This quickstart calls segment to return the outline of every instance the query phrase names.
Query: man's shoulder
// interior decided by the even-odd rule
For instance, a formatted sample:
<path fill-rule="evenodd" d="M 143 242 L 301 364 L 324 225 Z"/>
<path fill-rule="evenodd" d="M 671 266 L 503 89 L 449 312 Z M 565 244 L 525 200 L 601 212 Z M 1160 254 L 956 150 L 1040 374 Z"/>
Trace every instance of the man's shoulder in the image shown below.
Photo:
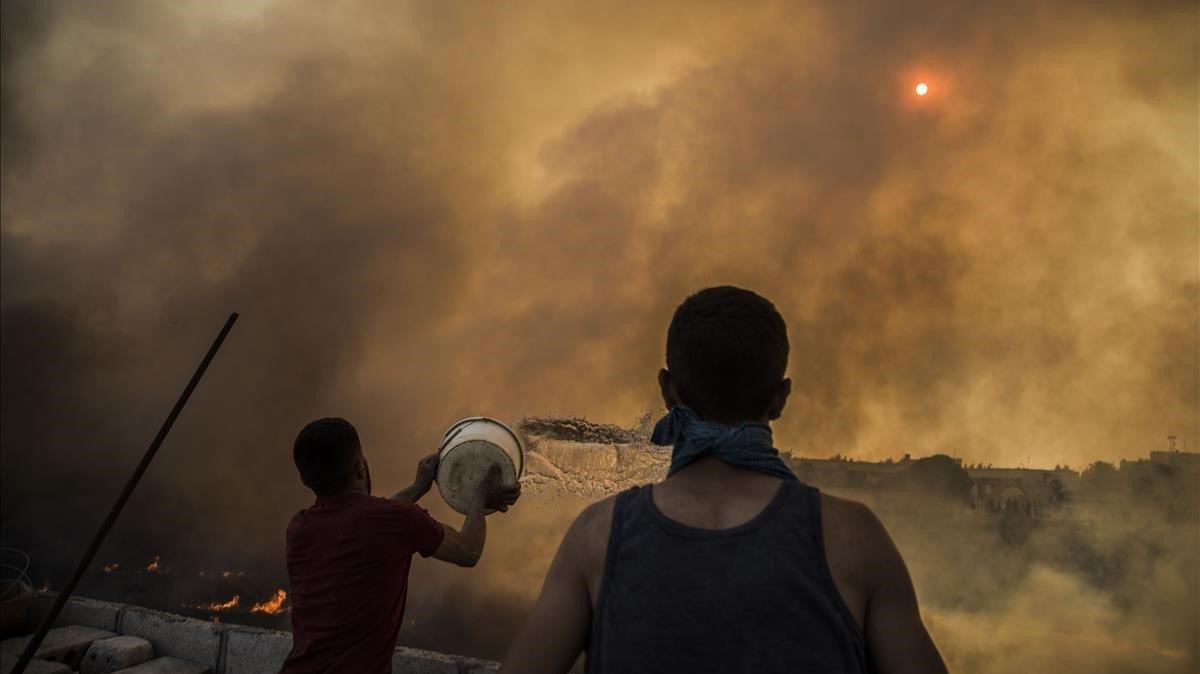
<path fill-rule="evenodd" d="M 581 511 L 568 530 L 564 538 L 564 545 L 579 554 L 579 558 L 588 559 L 598 556 L 602 559 L 605 553 L 610 533 L 613 515 L 619 494 L 615 494 L 590 504 Z"/>
<path fill-rule="evenodd" d="M 847 575 L 868 584 L 881 573 L 881 565 L 890 564 L 895 554 L 893 544 L 883 524 L 869 506 L 860 502 L 820 492 L 820 501 L 822 536 L 827 557 L 832 566 L 837 567 Z"/>
<path fill-rule="evenodd" d="M 374 509 L 382 509 L 387 510 L 398 509 L 402 509 L 413 506 L 413 503 L 406 501 L 399 501 L 394 499 L 371 495 L 367 495 L 360 501 L 360 507 Z"/>
<path fill-rule="evenodd" d="M 368 515 L 389 518 L 397 517 L 401 518 L 424 517 L 429 517 L 428 511 L 419 505 L 409 501 L 402 501 L 394 499 L 369 495 L 357 506 Z"/>
<path fill-rule="evenodd" d="M 827 521 L 832 524 L 857 530 L 869 530 L 878 524 L 878 519 L 870 507 L 861 502 L 832 495 L 820 490 L 820 505 L 823 523 Z"/>
<path fill-rule="evenodd" d="M 308 522 L 366 522 L 405 519 L 415 517 L 428 516 L 428 512 L 414 503 L 366 494 L 357 494 L 352 496 L 340 497 L 335 501 L 320 502 L 297 513 L 293 518 L 289 528 L 303 528 Z"/>
<path fill-rule="evenodd" d="M 287 526 L 286 531 L 287 538 L 290 540 L 304 525 L 304 517 L 307 509 L 302 509 L 295 514 L 290 520 Z"/>
<path fill-rule="evenodd" d="M 861 502 L 828 494 L 822 491 L 820 495 L 820 505 L 823 535 L 826 539 L 833 538 L 837 539 L 848 538 L 859 544 L 879 544 L 887 535 L 884 526 L 870 507 Z"/>
<path fill-rule="evenodd" d="M 310 523 L 313 517 L 314 511 L 319 512 L 319 501 L 297 510 L 290 520 L 287 528 L 289 533 L 295 530 L 302 529 Z"/>
<path fill-rule="evenodd" d="M 607 531 L 608 526 L 610 525 L 616 502 L 619 494 L 606 497 L 585 507 L 577 517 L 571 528 L 577 529 L 582 533 L 593 533 L 597 531 Z"/>

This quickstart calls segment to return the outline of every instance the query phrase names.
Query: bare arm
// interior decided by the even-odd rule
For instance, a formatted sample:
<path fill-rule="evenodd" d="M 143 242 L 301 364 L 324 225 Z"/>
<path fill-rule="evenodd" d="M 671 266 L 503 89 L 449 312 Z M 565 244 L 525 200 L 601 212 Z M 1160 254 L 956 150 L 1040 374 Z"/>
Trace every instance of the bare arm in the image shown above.
<path fill-rule="evenodd" d="M 444 539 L 432 556 L 436 559 L 465 567 L 472 567 L 476 565 L 482 553 L 486 538 L 486 524 L 484 500 L 481 494 L 477 493 L 470 504 L 461 532 L 444 523 Z"/>
<path fill-rule="evenodd" d="M 607 538 L 604 534 L 611 521 L 612 504 L 610 499 L 586 509 L 567 532 L 549 569 L 540 595 L 530 616 L 505 657 L 499 673 L 538 674 L 560 674 L 568 672 L 586 646 L 591 623 L 591 596 L 587 579 L 589 575 L 597 575 L 598 567 L 602 567 Z"/>
<path fill-rule="evenodd" d="M 404 502 L 415 503 L 430 490 L 435 476 L 438 463 L 439 454 L 435 453 L 425 457 L 419 462 L 415 479 L 411 485 L 393 495 L 391 499 Z"/>
<path fill-rule="evenodd" d="M 491 508 L 504 512 L 519 498 L 520 486 L 508 487 L 499 482 L 500 470 L 495 465 L 481 482 L 472 499 L 461 531 L 443 524 L 444 536 L 441 544 L 432 556 L 437 559 L 465 567 L 472 567 L 476 565 L 482 554 L 486 538 L 486 509 Z"/>
<path fill-rule="evenodd" d="M 945 674 L 947 669 L 921 618 L 916 595 L 908 570 L 899 552 L 882 524 L 870 510 L 863 506 L 858 518 L 869 560 L 865 576 L 868 593 L 864 630 L 868 657 L 875 671 L 881 674 Z"/>

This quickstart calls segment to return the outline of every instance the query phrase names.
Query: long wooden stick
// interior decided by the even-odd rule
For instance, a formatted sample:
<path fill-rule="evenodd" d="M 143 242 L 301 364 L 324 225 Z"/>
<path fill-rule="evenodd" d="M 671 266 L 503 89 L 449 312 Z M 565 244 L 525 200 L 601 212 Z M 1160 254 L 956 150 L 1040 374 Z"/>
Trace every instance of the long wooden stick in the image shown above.
<path fill-rule="evenodd" d="M 23 652 L 13 669 L 11 674 L 23 674 L 50 629 L 91 563 L 98 550 L 175 422 L 238 317 L 237 313 L 232 312 L 157 433 L 136 469 L 126 484 L 71 577 L 58 595 L 54 604 Z"/>

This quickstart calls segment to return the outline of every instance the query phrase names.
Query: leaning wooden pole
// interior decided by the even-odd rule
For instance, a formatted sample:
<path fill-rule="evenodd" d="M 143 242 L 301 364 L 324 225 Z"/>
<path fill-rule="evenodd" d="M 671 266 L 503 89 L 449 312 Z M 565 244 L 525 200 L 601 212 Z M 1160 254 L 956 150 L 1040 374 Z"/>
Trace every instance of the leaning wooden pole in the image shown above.
<path fill-rule="evenodd" d="M 50 629 L 91 563 L 103 542 L 188 400 L 237 319 L 238 313 L 231 313 L 170 412 L 88 547 L 73 574 L 59 593 L 52 607 L 29 642 L 12 670 L 12 674 L 23 674 Z"/>

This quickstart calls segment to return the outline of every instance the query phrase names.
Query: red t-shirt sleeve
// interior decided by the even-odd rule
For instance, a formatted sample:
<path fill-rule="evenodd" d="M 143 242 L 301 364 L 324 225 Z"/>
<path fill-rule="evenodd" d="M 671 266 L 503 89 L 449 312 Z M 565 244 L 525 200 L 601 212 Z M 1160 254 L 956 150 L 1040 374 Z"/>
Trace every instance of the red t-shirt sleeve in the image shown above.
<path fill-rule="evenodd" d="M 443 525 L 431 517 L 425 509 L 413 503 L 412 507 L 413 533 L 413 549 L 423 557 L 429 557 L 439 548 L 444 538 L 445 533 Z"/>
<path fill-rule="evenodd" d="M 426 510 L 418 505 L 380 498 L 378 503 L 383 516 L 376 518 L 380 529 L 377 533 L 387 540 L 412 552 L 416 552 L 425 557 L 432 555 L 439 547 L 444 537 L 444 527 L 430 516 Z"/>

